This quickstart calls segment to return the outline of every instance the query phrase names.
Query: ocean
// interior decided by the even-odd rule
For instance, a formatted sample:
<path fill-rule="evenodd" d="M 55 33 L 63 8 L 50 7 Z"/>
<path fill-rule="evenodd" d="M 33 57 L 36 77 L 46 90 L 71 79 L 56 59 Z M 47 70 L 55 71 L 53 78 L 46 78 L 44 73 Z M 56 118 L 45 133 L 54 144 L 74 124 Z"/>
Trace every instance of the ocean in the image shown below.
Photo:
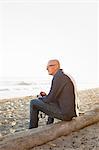
<path fill-rule="evenodd" d="M 48 92 L 50 88 L 50 84 L 51 84 L 49 80 L 39 79 L 37 80 L 21 80 L 23 81 L 19 80 L 20 81 L 16 80 L 6 80 L 0 81 L 0 99 L 8 98 L 12 98 L 24 96 L 32 96 L 30 95 L 34 96 L 38 95 L 41 91 L 44 91 L 48 93 Z"/>
<path fill-rule="evenodd" d="M 26 96 L 34 96 L 38 95 L 41 91 L 45 91 L 47 93 L 49 92 L 51 84 L 51 79 L 37 78 L 38 79 L 28 80 L 0 80 L 0 99 L 8 98 L 12 98 Z M 82 89 L 86 90 L 85 89 L 95 88 L 99 87 L 99 83 L 95 84 L 97 83 L 93 84 L 95 83 L 76 83 L 77 89 L 78 90 L 84 90 Z"/>

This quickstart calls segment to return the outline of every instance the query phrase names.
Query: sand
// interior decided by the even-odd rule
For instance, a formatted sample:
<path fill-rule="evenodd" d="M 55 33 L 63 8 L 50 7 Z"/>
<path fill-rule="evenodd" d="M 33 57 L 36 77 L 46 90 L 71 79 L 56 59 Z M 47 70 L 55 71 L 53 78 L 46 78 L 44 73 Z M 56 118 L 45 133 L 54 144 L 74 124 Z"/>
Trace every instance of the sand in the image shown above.
<path fill-rule="evenodd" d="M 85 128 L 76 132 L 74 132 L 67 136 L 63 136 L 55 140 L 49 142 L 41 146 L 38 146 L 30 150 L 99 150 L 99 123 L 96 124 L 92 125 Z"/>
<path fill-rule="evenodd" d="M 0 138 L 1 138 L 7 135 L 12 135 L 16 132 L 18 132 L 28 130 L 29 122 L 29 106 L 30 100 L 34 98 L 34 96 L 28 96 L 26 97 L 15 98 L 9 99 L 4 99 L 0 100 Z M 36 147 L 31 150 L 40 150 L 46 149 L 51 150 L 98 150 L 99 148 L 99 122 L 96 124 L 94 124 L 76 132 L 74 132 L 67 136 L 63 136 L 55 140 L 41 146 Z M 79 107 L 79 111 L 80 115 L 82 115 L 87 111 L 88 111 L 97 107 L 99 108 L 99 88 L 94 88 L 96 89 L 90 89 L 82 91 L 78 91 Z M 46 123 L 47 116 L 45 117 L 43 113 L 43 118 L 40 117 L 39 124 L 39 126 L 43 126 L 47 124 Z M 58 120 L 56 119 L 55 121 L 57 122 Z"/>

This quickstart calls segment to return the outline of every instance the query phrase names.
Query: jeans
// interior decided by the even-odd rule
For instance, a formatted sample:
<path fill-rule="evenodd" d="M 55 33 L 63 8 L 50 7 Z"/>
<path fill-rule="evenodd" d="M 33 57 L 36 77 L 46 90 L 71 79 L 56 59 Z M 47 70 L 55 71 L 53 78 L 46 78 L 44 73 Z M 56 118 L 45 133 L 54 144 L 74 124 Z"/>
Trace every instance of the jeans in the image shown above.
<path fill-rule="evenodd" d="M 30 120 L 29 129 L 38 127 L 38 123 L 39 119 L 38 117 L 39 111 L 41 111 L 48 115 L 49 116 L 48 119 L 47 124 L 53 123 L 54 122 L 54 118 L 56 118 L 62 120 L 63 120 L 63 115 L 62 115 L 58 105 L 54 103 L 46 103 L 39 99 L 33 99 L 32 101 L 31 99 L 30 106 Z"/>

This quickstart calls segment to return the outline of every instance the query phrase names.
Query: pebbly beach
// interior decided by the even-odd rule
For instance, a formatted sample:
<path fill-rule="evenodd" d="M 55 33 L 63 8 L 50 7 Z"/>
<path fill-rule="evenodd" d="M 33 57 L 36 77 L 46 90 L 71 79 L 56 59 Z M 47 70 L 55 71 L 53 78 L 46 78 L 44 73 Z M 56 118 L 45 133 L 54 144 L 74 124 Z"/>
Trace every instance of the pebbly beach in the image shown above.
<path fill-rule="evenodd" d="M 0 99 L 0 137 L 1 141 L 6 135 L 12 135 L 17 132 L 24 131 L 28 130 L 29 122 L 29 106 L 30 100 L 35 98 L 35 97 L 31 95 L 31 96 L 20 97 L 14 98 L 4 99 Z M 60 148 L 59 143 L 63 144 L 61 146 L 62 149 L 78 149 L 78 145 L 81 146 L 81 150 L 82 149 L 86 148 L 92 150 L 90 149 L 98 150 L 99 146 L 99 123 L 98 123 L 81 130 L 82 131 L 76 132 L 75 132 L 65 137 L 63 137 L 59 138 L 52 142 L 50 142 L 41 146 L 32 149 L 58 149 Z M 77 92 L 79 109 L 79 114 L 82 115 L 87 111 L 91 110 L 97 107 L 98 109 L 99 107 L 99 88 L 96 88 L 92 89 L 82 90 Z M 45 114 L 40 113 L 39 116 L 39 128 L 43 126 L 46 126 L 46 122 L 47 116 L 43 115 Z M 59 120 L 55 120 L 56 122 Z"/>

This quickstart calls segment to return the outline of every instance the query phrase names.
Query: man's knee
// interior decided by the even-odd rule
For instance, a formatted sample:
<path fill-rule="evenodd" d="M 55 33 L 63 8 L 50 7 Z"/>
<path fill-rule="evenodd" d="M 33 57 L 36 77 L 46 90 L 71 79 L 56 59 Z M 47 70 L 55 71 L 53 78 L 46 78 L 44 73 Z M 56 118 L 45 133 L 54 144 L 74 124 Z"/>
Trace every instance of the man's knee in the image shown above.
<path fill-rule="evenodd" d="M 30 107 L 32 107 L 36 105 L 36 100 L 38 99 L 34 99 L 30 101 Z"/>

